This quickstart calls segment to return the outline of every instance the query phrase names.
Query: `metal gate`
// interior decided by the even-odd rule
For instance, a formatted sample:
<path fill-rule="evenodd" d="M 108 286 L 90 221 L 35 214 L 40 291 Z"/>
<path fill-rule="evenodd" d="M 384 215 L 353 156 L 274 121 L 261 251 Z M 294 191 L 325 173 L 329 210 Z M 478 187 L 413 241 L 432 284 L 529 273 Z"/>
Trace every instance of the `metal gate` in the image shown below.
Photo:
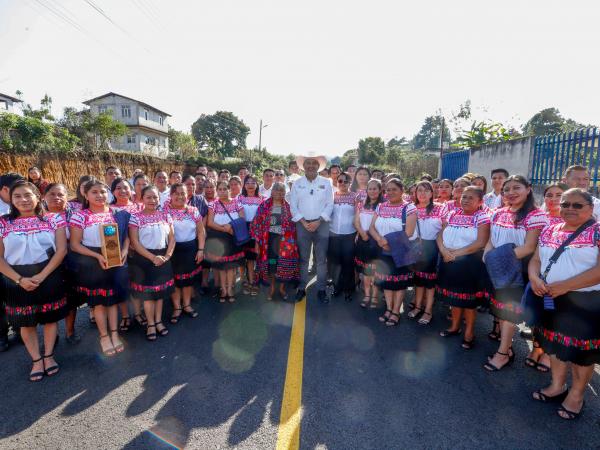
<path fill-rule="evenodd" d="M 441 177 L 451 179 L 449 180 L 454 180 L 459 177 L 468 172 L 470 150 L 466 150 L 462 151 L 458 151 L 446 153 L 442 156 L 442 160 L 441 162 L 442 166 Z"/>

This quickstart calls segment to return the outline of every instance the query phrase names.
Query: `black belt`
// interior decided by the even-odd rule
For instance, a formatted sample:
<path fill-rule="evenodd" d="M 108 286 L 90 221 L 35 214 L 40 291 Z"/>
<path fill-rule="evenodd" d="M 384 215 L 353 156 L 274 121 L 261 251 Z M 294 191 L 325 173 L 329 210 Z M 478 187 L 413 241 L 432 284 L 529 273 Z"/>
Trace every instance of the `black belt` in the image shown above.
<path fill-rule="evenodd" d="M 321 218 L 316 218 L 318 219 L 309 219 L 311 220 L 305 219 L 305 221 L 309 223 L 314 222 L 321 220 Z"/>

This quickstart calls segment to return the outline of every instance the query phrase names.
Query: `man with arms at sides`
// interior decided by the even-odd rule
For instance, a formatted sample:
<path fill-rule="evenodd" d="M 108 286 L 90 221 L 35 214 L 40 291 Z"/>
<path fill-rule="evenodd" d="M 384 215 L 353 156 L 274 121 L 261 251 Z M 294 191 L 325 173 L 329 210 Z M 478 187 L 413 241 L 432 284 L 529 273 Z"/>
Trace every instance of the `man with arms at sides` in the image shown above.
<path fill-rule="evenodd" d="M 507 170 L 500 168 L 491 170 L 491 177 L 492 191 L 484 195 L 484 203 L 487 207 L 491 209 L 495 209 L 503 206 L 502 203 L 502 188 L 504 181 L 510 176 Z"/>
<path fill-rule="evenodd" d="M 264 199 L 268 199 L 271 195 L 271 191 L 274 181 L 275 172 L 272 168 L 268 168 L 263 171 L 263 184 L 259 188 L 259 193 Z"/>
<path fill-rule="evenodd" d="M 154 184 L 158 188 L 160 203 L 161 208 L 168 199 L 169 199 L 170 195 L 170 189 L 169 189 L 167 173 L 163 170 L 159 170 L 155 172 L 154 179 Z"/>

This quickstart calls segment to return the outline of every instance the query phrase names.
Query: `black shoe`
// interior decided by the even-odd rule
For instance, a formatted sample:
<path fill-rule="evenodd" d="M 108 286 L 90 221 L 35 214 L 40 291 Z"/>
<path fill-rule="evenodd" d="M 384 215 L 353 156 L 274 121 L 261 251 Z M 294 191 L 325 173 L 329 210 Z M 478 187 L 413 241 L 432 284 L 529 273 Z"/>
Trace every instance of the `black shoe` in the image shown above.
<path fill-rule="evenodd" d="M 304 299 L 306 295 L 306 291 L 303 289 L 298 289 L 296 294 L 295 299 L 294 297 L 295 302 L 299 302 L 303 300 Z"/>
<path fill-rule="evenodd" d="M 346 292 L 345 294 L 345 298 L 344 298 L 346 302 L 351 302 L 353 299 L 353 294 L 350 292 Z"/>
<path fill-rule="evenodd" d="M 0 336 L 0 352 L 4 352 L 8 350 L 9 346 L 8 342 L 8 338 L 6 336 L 2 336 L 1 338 Z"/>
<path fill-rule="evenodd" d="M 74 335 L 67 336 L 65 337 L 65 341 L 70 345 L 74 345 L 79 344 L 81 340 L 81 336 L 80 336 L 77 334 L 72 334 Z"/>
<path fill-rule="evenodd" d="M 328 298 L 325 290 L 320 290 L 322 291 L 318 291 L 317 295 L 320 302 L 324 304 L 328 304 L 329 302 L 329 298 Z"/>

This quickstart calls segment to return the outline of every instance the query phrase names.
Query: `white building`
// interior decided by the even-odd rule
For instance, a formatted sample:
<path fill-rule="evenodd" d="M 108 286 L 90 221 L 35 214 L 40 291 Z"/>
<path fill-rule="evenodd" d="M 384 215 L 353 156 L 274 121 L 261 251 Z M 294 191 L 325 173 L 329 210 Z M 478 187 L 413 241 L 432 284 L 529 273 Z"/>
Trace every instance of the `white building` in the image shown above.
<path fill-rule="evenodd" d="M 0 93 L 0 113 L 5 112 L 20 114 L 21 110 L 15 109 L 15 103 L 22 103 L 22 100 L 5 94 Z"/>
<path fill-rule="evenodd" d="M 110 142 L 111 149 L 138 152 L 166 158 L 169 150 L 168 133 L 168 119 L 171 115 L 143 102 L 111 92 L 101 96 L 82 102 L 89 107 L 92 114 L 111 112 L 114 119 L 124 123 L 130 129 L 125 136 Z"/>

